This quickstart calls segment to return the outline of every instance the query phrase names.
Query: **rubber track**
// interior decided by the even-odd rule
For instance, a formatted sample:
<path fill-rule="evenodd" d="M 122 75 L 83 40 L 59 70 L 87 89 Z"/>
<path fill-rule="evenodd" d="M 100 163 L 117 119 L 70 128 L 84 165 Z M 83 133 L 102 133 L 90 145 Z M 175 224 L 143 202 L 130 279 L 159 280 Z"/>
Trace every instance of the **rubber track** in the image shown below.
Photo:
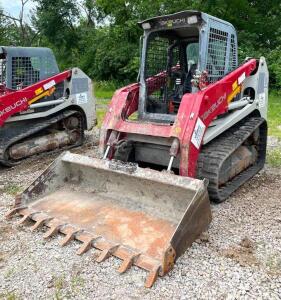
<path fill-rule="evenodd" d="M 49 127 L 54 124 L 59 122 L 75 114 L 80 113 L 76 111 L 64 111 L 54 116 L 47 118 L 49 117 L 38 119 L 39 120 L 33 119 L 29 120 L 30 124 L 26 123 L 22 126 L 17 126 L 20 122 L 15 123 L 15 127 L 7 128 L 0 128 L 0 164 L 9 167 L 13 166 L 19 163 L 21 160 L 17 161 L 7 160 L 5 156 L 6 151 L 13 145 L 24 140 L 29 137 L 31 137 L 35 134 Z M 77 144 L 64 147 L 65 148 L 60 148 L 60 150 L 64 149 L 65 150 L 81 145 L 83 141 L 84 137 L 84 131 L 82 121 L 80 117 L 80 122 L 79 126 L 82 132 L 81 139 Z"/>
<path fill-rule="evenodd" d="M 201 179 L 206 178 L 209 180 L 209 184 L 208 188 L 210 199 L 216 202 L 221 202 L 225 200 L 238 188 L 263 168 L 265 161 L 267 137 L 267 125 L 265 119 L 258 117 L 249 117 L 238 123 L 214 140 L 202 148 L 199 157 L 197 167 L 197 178 Z M 222 165 L 225 160 L 239 147 L 248 139 L 255 130 L 260 127 L 260 135 L 258 149 L 258 159 L 254 165 L 250 166 L 227 183 L 220 188 L 218 184 L 219 174 Z"/>

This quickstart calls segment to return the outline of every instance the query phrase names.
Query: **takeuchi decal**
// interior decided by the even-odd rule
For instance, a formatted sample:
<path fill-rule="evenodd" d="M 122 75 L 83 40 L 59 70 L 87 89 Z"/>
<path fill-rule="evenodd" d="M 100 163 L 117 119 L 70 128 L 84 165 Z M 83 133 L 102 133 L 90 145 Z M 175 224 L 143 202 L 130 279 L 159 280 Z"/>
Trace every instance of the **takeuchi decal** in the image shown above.
<path fill-rule="evenodd" d="M 168 27 L 176 25 L 186 24 L 188 23 L 187 18 L 178 18 L 178 19 L 162 20 L 159 21 L 159 24 L 162 26 L 168 26 Z"/>
<path fill-rule="evenodd" d="M 201 118 L 203 121 L 207 119 L 211 113 L 213 113 L 220 105 L 222 103 L 225 101 L 227 96 L 226 93 L 223 95 L 214 103 L 213 104 L 201 117 Z"/>
<path fill-rule="evenodd" d="M 28 102 L 27 98 L 23 98 L 10 105 L 6 107 L 2 110 L 0 110 L 0 117 L 5 116 L 3 115 L 7 114 L 12 111 L 24 104 L 26 104 Z"/>

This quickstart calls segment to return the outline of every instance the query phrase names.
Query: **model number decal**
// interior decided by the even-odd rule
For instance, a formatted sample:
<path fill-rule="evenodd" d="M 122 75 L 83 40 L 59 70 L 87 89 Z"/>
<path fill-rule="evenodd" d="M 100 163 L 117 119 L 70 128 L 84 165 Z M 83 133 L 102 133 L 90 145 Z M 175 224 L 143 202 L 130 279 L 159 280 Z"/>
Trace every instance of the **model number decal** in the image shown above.
<path fill-rule="evenodd" d="M 200 118 L 198 118 L 192 135 L 191 141 L 196 148 L 199 149 L 202 142 L 203 137 L 206 127 L 205 125 Z"/>

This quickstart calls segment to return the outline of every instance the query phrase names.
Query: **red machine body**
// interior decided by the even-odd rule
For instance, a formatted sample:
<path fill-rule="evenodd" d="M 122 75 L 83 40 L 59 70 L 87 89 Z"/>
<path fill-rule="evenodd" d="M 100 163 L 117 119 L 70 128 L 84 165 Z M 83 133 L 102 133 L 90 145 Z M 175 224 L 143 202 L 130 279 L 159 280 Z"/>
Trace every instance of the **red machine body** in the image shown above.
<path fill-rule="evenodd" d="M 211 122 L 218 116 L 228 111 L 228 105 L 231 100 L 231 96 L 236 85 L 241 85 L 245 78 L 249 76 L 257 67 L 257 60 L 251 59 L 215 83 L 208 85 L 205 89 L 193 94 L 189 93 L 185 94 L 182 99 L 174 124 L 156 123 L 139 120 L 135 121 L 127 120 L 130 115 L 137 111 L 138 107 L 139 91 L 139 84 L 133 84 L 118 90 L 114 95 L 111 102 L 103 124 L 100 145 L 103 152 L 106 145 L 110 145 L 111 141 L 108 141 L 109 135 L 111 131 L 116 131 L 120 133 L 119 137 L 129 133 L 168 138 L 177 138 L 180 143 L 180 162 L 179 175 L 184 176 L 195 177 L 197 161 L 204 134 Z M 157 88 L 156 81 L 162 80 L 163 74 L 150 78 L 152 88 Z M 153 93 L 154 89 L 149 89 L 149 93 Z M 197 139 L 197 143 L 194 143 L 193 139 Z"/>

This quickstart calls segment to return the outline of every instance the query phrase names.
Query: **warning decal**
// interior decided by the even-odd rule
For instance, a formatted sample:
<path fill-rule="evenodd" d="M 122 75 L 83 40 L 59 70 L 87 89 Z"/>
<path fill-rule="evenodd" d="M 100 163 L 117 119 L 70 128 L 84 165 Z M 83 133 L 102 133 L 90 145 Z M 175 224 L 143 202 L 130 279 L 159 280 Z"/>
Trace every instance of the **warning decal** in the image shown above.
<path fill-rule="evenodd" d="M 201 144 L 206 127 L 205 125 L 200 118 L 198 118 L 196 123 L 195 128 L 193 132 L 191 141 L 196 148 L 199 149 Z"/>
<path fill-rule="evenodd" d="M 87 93 L 79 93 L 81 94 L 76 94 L 76 98 L 77 104 L 86 104 L 88 102 L 88 98 Z"/>

